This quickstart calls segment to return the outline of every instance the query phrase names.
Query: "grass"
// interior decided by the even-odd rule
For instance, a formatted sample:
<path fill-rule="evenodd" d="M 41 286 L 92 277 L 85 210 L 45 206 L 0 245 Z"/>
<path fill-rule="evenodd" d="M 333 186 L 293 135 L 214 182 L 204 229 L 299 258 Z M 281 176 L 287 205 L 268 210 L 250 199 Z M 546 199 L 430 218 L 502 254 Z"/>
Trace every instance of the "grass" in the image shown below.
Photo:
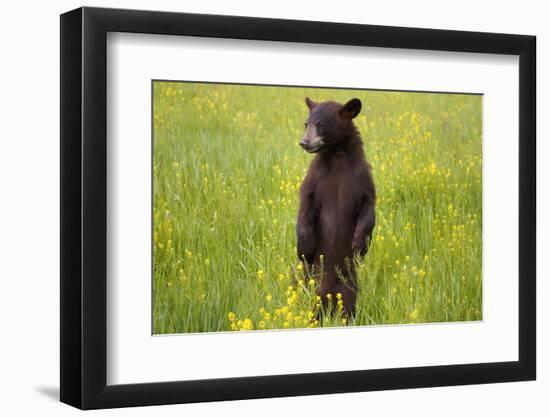
<path fill-rule="evenodd" d="M 154 126 L 154 246 L 153 313 L 155 334 L 305 327 L 465 321 L 482 320 L 482 139 L 482 97 L 463 95 L 269 87 L 161 82 L 154 82 Z M 295 222 L 298 200 L 298 188 L 312 157 L 298 147 L 307 113 L 303 98 L 307 95 L 318 101 L 329 99 L 343 102 L 355 96 L 363 101 L 363 110 L 356 122 L 364 141 L 366 155 L 372 166 L 377 192 L 377 222 L 370 251 L 358 266 L 359 292 L 356 317 L 349 323 L 337 310 L 318 323 L 319 302 L 315 295 L 315 284 L 305 277 L 296 256 Z"/>

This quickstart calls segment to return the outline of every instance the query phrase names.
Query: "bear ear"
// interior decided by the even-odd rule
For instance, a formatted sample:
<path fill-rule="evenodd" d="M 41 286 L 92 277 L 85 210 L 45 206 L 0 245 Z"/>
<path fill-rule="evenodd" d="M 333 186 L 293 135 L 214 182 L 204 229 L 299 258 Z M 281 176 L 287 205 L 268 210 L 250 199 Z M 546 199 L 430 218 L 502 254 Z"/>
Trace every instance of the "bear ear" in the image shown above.
<path fill-rule="evenodd" d="M 348 119 L 352 119 L 356 117 L 360 112 L 362 107 L 361 101 L 356 98 L 354 98 L 350 100 L 341 108 L 340 113 L 341 117 Z"/>
<path fill-rule="evenodd" d="M 308 97 L 306 97 L 305 100 L 305 102 L 308 107 L 310 111 L 311 112 L 317 105 L 317 103 L 316 103 Z"/>

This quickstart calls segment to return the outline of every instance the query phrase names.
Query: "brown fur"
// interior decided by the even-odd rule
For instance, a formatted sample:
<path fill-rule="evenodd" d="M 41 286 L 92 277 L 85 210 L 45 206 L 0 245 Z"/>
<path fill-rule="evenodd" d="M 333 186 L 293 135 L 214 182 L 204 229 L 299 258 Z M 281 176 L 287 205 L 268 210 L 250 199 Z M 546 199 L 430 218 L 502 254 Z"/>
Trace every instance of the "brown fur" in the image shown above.
<path fill-rule="evenodd" d="M 298 256 L 305 264 L 307 270 L 315 276 L 319 283 L 317 293 L 327 305 L 327 293 L 331 293 L 333 302 L 336 302 L 336 294 L 341 293 L 344 306 L 344 312 L 349 316 L 354 314 L 358 288 L 357 284 L 354 261 L 354 256 L 366 254 L 375 223 L 375 188 L 369 165 L 365 158 L 362 141 L 358 131 L 351 120 L 361 111 L 361 102 L 354 98 L 344 105 L 330 101 L 317 104 L 306 97 L 306 103 L 310 110 L 305 133 L 300 143 L 305 150 L 316 154 L 300 189 L 300 205 L 296 227 Z M 320 262 L 323 254 L 324 261 Z"/>

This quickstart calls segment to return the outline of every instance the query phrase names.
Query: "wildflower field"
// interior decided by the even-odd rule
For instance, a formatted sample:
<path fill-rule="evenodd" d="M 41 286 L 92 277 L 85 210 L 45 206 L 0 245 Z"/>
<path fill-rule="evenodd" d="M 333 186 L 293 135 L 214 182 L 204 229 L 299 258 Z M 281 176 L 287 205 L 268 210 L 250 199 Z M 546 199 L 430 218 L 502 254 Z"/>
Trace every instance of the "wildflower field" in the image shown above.
<path fill-rule="evenodd" d="M 153 326 L 154 334 L 221 331 L 465 321 L 482 320 L 482 96 L 470 95 L 205 84 L 154 81 L 153 86 L 153 227 L 154 231 Z M 307 279 L 296 255 L 295 225 L 298 203 L 298 188 L 313 156 L 298 147 L 308 113 L 304 100 L 307 95 L 316 101 L 331 100 L 343 102 L 357 96 L 363 103 L 363 111 L 354 121 L 361 134 L 377 188 L 377 221 L 370 250 L 359 262 L 357 312 L 353 319 L 344 319 L 338 307 L 319 322 L 320 301 L 315 294 L 315 281 Z"/>

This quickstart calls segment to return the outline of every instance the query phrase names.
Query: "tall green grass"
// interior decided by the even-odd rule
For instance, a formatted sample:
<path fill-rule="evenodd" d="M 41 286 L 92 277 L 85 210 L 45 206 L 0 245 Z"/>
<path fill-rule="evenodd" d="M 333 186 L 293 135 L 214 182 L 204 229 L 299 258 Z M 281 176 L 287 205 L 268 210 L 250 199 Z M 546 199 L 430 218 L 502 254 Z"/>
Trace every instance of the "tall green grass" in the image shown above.
<path fill-rule="evenodd" d="M 154 302 L 154 333 L 202 332 L 277 328 L 465 321 L 482 319 L 482 199 L 481 170 L 482 97 L 463 95 L 317 89 L 154 82 Z M 350 323 L 337 312 L 318 323 L 315 284 L 304 275 L 296 256 L 295 222 L 298 202 L 298 188 L 312 157 L 298 147 L 307 113 L 303 98 L 307 95 L 318 101 L 330 99 L 342 102 L 357 96 L 363 103 L 363 110 L 356 122 L 364 141 L 367 158 L 372 166 L 378 196 L 377 223 L 371 248 L 358 267 L 359 292 L 356 317 Z"/>

